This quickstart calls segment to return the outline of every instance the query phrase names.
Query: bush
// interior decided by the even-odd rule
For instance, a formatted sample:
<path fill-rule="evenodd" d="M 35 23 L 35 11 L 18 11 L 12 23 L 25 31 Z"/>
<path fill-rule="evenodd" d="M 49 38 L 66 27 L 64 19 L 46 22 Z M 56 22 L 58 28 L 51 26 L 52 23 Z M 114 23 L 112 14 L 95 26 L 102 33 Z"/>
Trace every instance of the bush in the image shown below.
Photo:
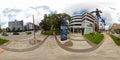
<path fill-rule="evenodd" d="M 19 33 L 17 32 L 13 32 L 13 35 L 19 35 Z"/>
<path fill-rule="evenodd" d="M 93 32 L 91 33 L 89 34 L 91 35 L 95 35 L 95 33 Z"/>
<path fill-rule="evenodd" d="M 41 33 L 45 35 L 53 35 L 53 31 L 42 31 Z"/>
<path fill-rule="evenodd" d="M 100 31 L 99 29 L 98 33 L 102 33 L 101 29 Z"/>
<path fill-rule="evenodd" d="M 7 42 L 9 41 L 5 39 L 1 39 L 0 37 L 0 45 L 2 45 Z"/>
<path fill-rule="evenodd" d="M 100 33 L 95 34 L 91 33 L 89 34 L 85 34 L 85 37 L 92 42 L 96 44 L 98 44 L 103 40 L 104 36 L 103 34 L 98 34 Z"/>
<path fill-rule="evenodd" d="M 54 31 L 56 35 L 60 35 L 60 32 L 58 31 Z"/>
<path fill-rule="evenodd" d="M 28 35 L 32 34 L 32 32 L 28 31 L 25 33 Z"/>
<path fill-rule="evenodd" d="M 0 28 L 0 33 L 2 33 L 2 30 Z"/>
<path fill-rule="evenodd" d="M 41 33 L 45 35 L 53 35 L 53 32 L 55 32 L 56 35 L 59 35 L 60 34 L 59 31 L 43 31 Z"/>
<path fill-rule="evenodd" d="M 120 46 L 120 38 L 117 37 L 113 35 L 110 35 L 110 36 L 117 45 Z"/>

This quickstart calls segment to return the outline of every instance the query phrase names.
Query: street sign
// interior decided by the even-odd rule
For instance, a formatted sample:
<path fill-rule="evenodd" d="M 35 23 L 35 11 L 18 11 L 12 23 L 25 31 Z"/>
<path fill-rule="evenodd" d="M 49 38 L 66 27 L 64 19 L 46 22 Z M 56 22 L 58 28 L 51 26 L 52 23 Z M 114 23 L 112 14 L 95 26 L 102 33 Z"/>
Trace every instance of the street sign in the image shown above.
<path fill-rule="evenodd" d="M 61 41 L 67 40 L 67 27 L 66 23 L 62 23 L 61 27 L 60 34 Z"/>

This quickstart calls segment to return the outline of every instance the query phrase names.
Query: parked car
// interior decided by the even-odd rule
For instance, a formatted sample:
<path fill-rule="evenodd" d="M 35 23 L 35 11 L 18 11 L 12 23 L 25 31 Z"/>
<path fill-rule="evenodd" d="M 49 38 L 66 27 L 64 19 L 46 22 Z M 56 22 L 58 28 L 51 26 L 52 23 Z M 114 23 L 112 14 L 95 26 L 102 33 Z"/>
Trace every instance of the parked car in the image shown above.
<path fill-rule="evenodd" d="M 2 34 L 3 36 L 7 36 L 9 35 L 5 32 L 3 32 Z"/>
<path fill-rule="evenodd" d="M 19 35 L 19 33 L 17 32 L 13 32 L 13 35 Z"/>

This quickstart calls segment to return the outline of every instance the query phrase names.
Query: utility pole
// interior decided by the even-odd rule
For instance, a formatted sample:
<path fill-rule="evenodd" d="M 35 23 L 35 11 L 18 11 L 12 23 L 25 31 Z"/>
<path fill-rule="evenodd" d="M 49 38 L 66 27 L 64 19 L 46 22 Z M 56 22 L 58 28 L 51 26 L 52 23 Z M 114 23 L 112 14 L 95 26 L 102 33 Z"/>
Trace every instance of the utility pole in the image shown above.
<path fill-rule="evenodd" d="M 36 39 L 35 36 L 35 28 L 34 19 L 34 15 L 32 15 L 33 19 L 33 28 L 34 40 Z"/>
<path fill-rule="evenodd" d="M 33 35 L 34 39 L 29 41 L 31 42 L 29 43 L 33 44 L 36 44 L 35 32 L 35 26 L 34 19 L 34 15 L 32 15 L 33 25 Z"/>

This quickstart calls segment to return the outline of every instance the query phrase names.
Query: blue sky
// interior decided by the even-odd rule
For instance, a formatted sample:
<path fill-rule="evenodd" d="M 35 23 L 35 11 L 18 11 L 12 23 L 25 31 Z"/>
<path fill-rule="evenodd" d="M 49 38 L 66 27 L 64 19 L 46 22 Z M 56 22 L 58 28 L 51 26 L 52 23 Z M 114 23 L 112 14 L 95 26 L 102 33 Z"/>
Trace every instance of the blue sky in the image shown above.
<path fill-rule="evenodd" d="M 106 21 L 107 21 L 107 25 L 106 28 L 110 27 L 108 26 L 114 23 L 120 23 L 120 19 L 119 18 L 120 14 L 120 10 L 119 6 L 120 6 L 119 2 L 120 2 L 119 0 L 114 1 L 112 0 L 96 0 L 98 1 L 94 0 L 51 0 L 53 1 L 47 0 L 4 0 L 0 2 L 0 12 L 1 22 L 2 28 L 6 27 L 8 26 L 8 22 L 10 21 L 14 21 L 15 19 L 20 20 L 24 20 L 24 24 L 26 24 L 28 22 L 32 22 L 32 18 L 31 15 L 34 15 L 35 17 L 35 23 L 37 24 L 39 23 L 41 19 L 43 19 L 44 14 L 59 13 L 66 13 L 71 15 L 71 16 L 76 14 L 80 14 L 87 10 L 92 11 L 96 9 L 97 8 L 99 8 L 102 12 L 103 10 L 102 16 L 107 18 Z M 26 18 L 27 17 L 29 18 Z"/>
<path fill-rule="evenodd" d="M 77 11 L 74 11 L 72 15 L 74 16 L 75 15 L 82 15 L 84 13 L 89 11 L 89 9 L 87 8 L 85 9 L 81 9 Z M 106 26 L 109 26 L 113 24 L 111 23 L 107 23 L 107 18 L 109 17 L 105 17 L 103 15 L 101 18 L 106 21 Z M 101 22 L 101 19 L 99 19 L 99 22 Z M 104 12 L 103 11 L 103 13 L 104 13 Z M 94 16 L 95 16 L 95 15 L 94 14 Z M 119 20 L 120 22 L 120 19 Z"/>
<path fill-rule="evenodd" d="M 77 15 L 82 14 L 88 11 L 88 9 L 81 9 L 77 11 L 73 11 L 73 14 L 71 15 Z"/>

